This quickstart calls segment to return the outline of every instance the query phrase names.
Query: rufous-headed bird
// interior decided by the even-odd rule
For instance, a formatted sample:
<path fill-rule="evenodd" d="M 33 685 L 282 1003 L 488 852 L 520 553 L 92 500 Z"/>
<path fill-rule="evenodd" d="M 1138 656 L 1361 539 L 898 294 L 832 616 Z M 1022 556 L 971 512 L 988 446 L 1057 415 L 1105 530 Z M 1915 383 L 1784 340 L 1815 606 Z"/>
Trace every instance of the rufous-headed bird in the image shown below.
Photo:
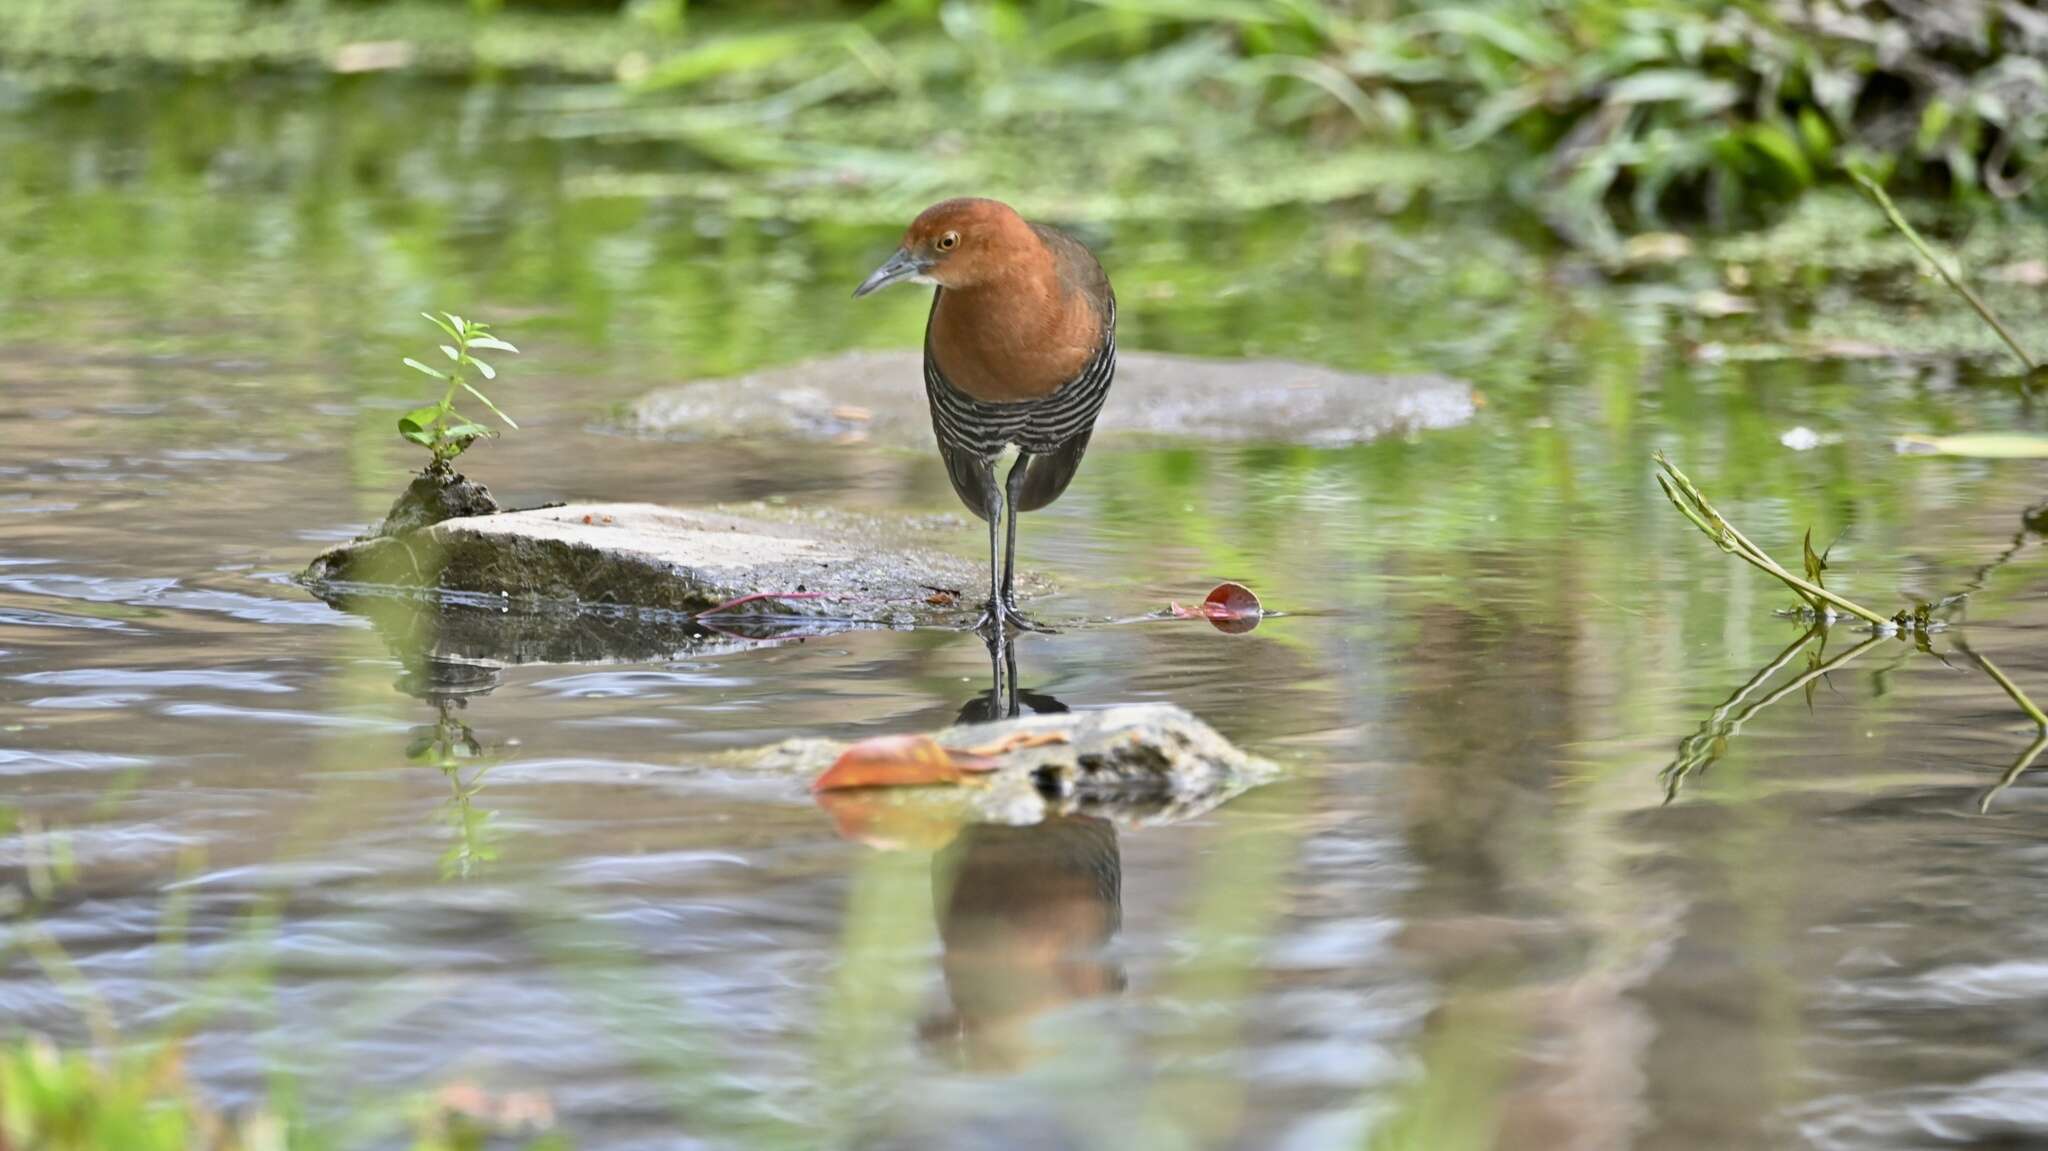
<path fill-rule="evenodd" d="M 857 298 L 902 280 L 935 285 L 924 341 L 924 380 L 936 439 L 954 489 L 967 508 L 990 525 L 990 597 L 979 628 L 1000 637 L 1005 626 L 1044 631 L 1016 610 L 1014 569 L 1016 514 L 1046 507 L 1062 494 L 1078 468 L 1114 376 L 1116 304 L 1108 278 L 1093 254 L 1078 241 L 1054 228 L 1026 221 L 1008 206 L 992 199 L 964 198 L 935 203 L 911 223 L 898 250 L 854 290 Z M 1018 453 L 1003 483 L 997 483 L 997 463 L 1009 446 Z"/>

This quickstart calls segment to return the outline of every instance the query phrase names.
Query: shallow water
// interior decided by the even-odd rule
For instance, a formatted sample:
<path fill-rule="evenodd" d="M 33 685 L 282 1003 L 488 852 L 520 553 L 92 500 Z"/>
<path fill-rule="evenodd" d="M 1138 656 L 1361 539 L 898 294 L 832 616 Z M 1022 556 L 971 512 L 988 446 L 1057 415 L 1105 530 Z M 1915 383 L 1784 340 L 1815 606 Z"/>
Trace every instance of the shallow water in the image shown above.
<path fill-rule="evenodd" d="M 692 503 L 770 499 L 917 514 L 957 512 L 937 459 L 870 448 L 648 443 L 608 431 L 616 406 L 671 381 L 917 339 L 920 298 L 844 298 L 892 237 L 866 228 L 750 223 L 702 206 L 579 197 L 578 177 L 659 162 L 626 146 L 550 142 L 522 92 L 251 82 L 19 103 L 0 126 L 0 765 L 10 817 L 0 1019 L 77 1040 L 98 1003 L 131 1040 L 188 1030 L 194 1075 L 230 1107 L 258 1098 L 272 1069 L 298 1073 L 305 1103 L 378 1145 L 404 1124 L 404 1096 L 454 1083 L 541 1095 L 581 1147 L 1915 1147 L 2048 1141 L 2045 795 L 2029 774 L 1990 794 L 2036 733 L 1975 657 L 2048 699 L 2048 545 L 2021 529 L 2021 509 L 2048 496 L 2048 465 L 1896 456 L 1895 433 L 2040 426 L 1998 382 L 1933 364 L 1750 362 L 1695 351 L 1799 321 L 1799 298 L 1716 328 L 1669 279 L 1614 284 L 1449 209 L 1385 217 L 1363 207 L 1097 228 L 1134 347 L 1464 375 L 1486 401 L 1472 426 L 1350 449 L 1097 446 L 1066 499 L 1023 524 L 1025 561 L 1060 584 L 1036 609 L 1068 630 L 1020 643 L 1025 702 L 1041 708 L 1171 700 L 1289 773 L 1197 822 L 1132 830 L 1077 819 L 1028 830 L 970 828 L 935 858 L 843 841 L 797 781 L 720 764 L 715 753 L 798 735 L 849 738 L 945 725 L 988 689 L 988 658 L 971 635 L 857 631 L 646 663 L 506 666 L 464 685 L 421 683 L 377 631 L 289 582 L 311 553 L 376 519 L 410 466 L 390 422 L 419 393 L 395 359 L 431 346 L 419 308 L 471 310 L 527 349 L 493 392 L 523 427 L 464 462 L 510 503 L 597 497 Z M 1931 652 L 1837 626 L 1818 658 L 1850 660 L 1740 717 L 1807 670 L 1817 637 L 1729 711 L 1740 723 L 1665 802 L 1678 745 L 1801 635 L 1773 584 L 1716 552 L 1670 509 L 1650 478 L 1650 451 L 1669 450 L 1747 533 L 1788 558 L 1810 524 L 1848 594 L 1887 607 L 1974 589 Z M 1234 638 L 1192 621 L 1125 622 L 1231 578 L 1290 614 Z M 452 776 L 406 753 L 434 735 L 462 743 Z M 82 978 L 67 987 L 23 947 L 58 942 Z M 1827 441 L 1803 453 L 1778 442 L 1799 425 Z"/>

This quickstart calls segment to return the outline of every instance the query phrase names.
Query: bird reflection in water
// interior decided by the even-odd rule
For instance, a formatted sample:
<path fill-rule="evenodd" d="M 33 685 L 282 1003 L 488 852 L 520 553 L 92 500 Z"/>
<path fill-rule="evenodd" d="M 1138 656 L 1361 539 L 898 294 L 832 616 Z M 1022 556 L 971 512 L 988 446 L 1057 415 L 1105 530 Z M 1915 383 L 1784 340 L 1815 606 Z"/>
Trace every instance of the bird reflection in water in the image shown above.
<path fill-rule="evenodd" d="M 1116 826 L 1105 818 L 1059 813 L 1032 825 L 967 824 L 931 861 L 934 912 L 943 946 L 941 965 L 950 1004 L 922 1024 L 923 1039 L 967 1067 L 994 1071 L 1013 1070 L 1032 1062 L 1031 1024 L 1044 1015 L 1067 1005 L 1118 993 L 1125 985 L 1124 972 L 1109 948 L 1121 924 L 1121 864 Z M 1068 707 L 1050 695 L 1016 688 L 1015 649 L 998 638 L 990 647 L 995 684 L 960 709 L 961 723 L 1017 716 L 1020 704 L 1034 714 L 1065 712 Z"/>

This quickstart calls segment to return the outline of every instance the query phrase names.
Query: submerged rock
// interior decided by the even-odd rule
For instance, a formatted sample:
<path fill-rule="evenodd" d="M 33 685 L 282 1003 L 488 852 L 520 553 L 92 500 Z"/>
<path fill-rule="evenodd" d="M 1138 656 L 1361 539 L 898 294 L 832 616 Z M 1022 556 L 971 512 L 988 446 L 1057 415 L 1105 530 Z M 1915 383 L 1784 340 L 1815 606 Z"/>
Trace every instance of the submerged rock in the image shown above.
<path fill-rule="evenodd" d="M 376 530 L 375 536 L 396 536 L 454 518 L 495 514 L 503 509 L 485 486 L 451 470 L 437 473 L 427 471 L 417 475 L 391 506 L 384 520 Z"/>
<path fill-rule="evenodd" d="M 972 589 L 986 580 L 986 572 L 970 561 L 925 546 L 924 536 L 950 539 L 959 526 L 956 519 L 883 521 L 844 513 L 790 512 L 763 507 L 744 515 L 643 504 L 574 504 L 446 520 L 399 536 L 362 539 L 338 546 L 317 557 L 301 579 L 330 601 L 360 594 L 364 586 L 414 588 L 491 597 L 506 607 L 574 609 L 596 606 L 690 614 L 754 594 L 777 597 L 747 606 L 752 612 L 897 625 L 948 620 L 972 611 Z M 1020 575 L 1020 590 L 1036 590 L 1038 581 Z"/>
<path fill-rule="evenodd" d="M 1278 774 L 1273 763 L 1246 753 L 1189 712 L 1169 704 L 1139 704 L 1092 711 L 1045 714 L 989 723 L 957 725 L 931 734 L 940 745 L 955 750 L 989 747 L 1029 736 L 1057 735 L 1061 741 L 1024 746 L 997 754 L 998 770 L 953 787 L 877 788 L 821 793 L 819 802 L 840 819 L 842 830 L 858 837 L 893 834 L 905 827 L 927 829 L 925 819 L 937 811 L 968 822 L 1033 823 L 1052 815 L 1079 811 L 1137 824 L 1177 821 L 1198 815 Z M 809 780 L 830 766 L 850 745 L 828 740 L 794 739 L 772 747 L 727 755 L 730 764 L 789 773 Z"/>
<path fill-rule="evenodd" d="M 1225 360 L 1130 352 L 1119 354 L 1117 376 L 1098 426 L 1094 449 L 1163 438 L 1343 446 L 1394 434 L 1454 426 L 1471 419 L 1477 406 L 1470 384 L 1436 375 L 1384 376 L 1353 374 L 1315 365 L 1275 360 Z M 627 415 L 627 426 L 638 433 L 692 440 L 779 438 L 925 447 L 931 436 L 918 351 L 854 352 L 732 378 L 700 380 L 661 389 L 641 399 Z"/>

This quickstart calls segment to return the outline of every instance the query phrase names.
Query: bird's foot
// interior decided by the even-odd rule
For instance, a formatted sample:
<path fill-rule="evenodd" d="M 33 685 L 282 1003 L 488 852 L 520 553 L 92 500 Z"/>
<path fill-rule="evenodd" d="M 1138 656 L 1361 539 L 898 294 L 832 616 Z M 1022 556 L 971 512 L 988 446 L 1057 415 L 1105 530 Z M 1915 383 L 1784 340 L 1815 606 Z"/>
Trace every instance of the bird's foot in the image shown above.
<path fill-rule="evenodd" d="M 1043 634 L 1057 634 L 1056 629 L 1040 623 L 1023 614 L 1014 601 L 1006 599 L 1000 602 L 993 600 L 984 602 L 982 615 L 973 630 L 985 636 L 1000 636 L 1006 632 L 1033 632 Z"/>

